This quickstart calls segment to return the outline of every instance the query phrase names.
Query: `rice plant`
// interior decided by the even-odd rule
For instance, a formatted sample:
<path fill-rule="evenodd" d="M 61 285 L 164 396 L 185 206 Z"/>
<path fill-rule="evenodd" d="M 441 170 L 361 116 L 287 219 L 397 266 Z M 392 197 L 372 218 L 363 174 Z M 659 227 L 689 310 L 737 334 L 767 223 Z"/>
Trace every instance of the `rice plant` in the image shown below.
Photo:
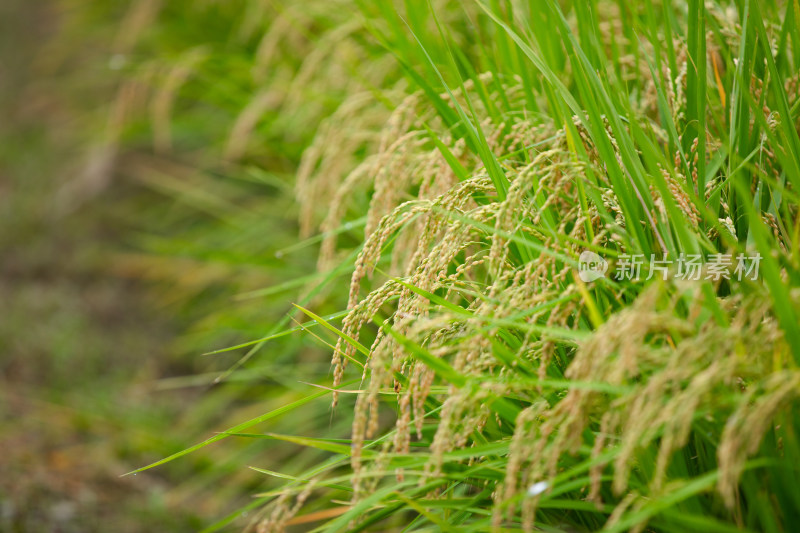
<path fill-rule="evenodd" d="M 301 362 L 306 345 L 321 344 L 331 359 L 331 373 L 289 371 L 281 386 L 298 392 L 291 380 L 318 381 L 276 408 L 145 468 L 151 468 L 225 438 L 248 439 L 256 447 L 247 460 L 269 485 L 245 508 L 207 529 L 220 529 L 246 512 L 254 531 L 310 530 L 317 531 L 792 531 L 800 521 L 798 397 L 800 393 L 800 220 L 798 216 L 800 40 L 797 2 L 534 1 L 348 2 L 272 5 L 261 44 L 244 31 L 241 57 L 226 57 L 226 43 L 185 52 L 167 74 L 152 107 L 156 149 L 169 151 L 177 124 L 189 129 L 211 107 L 221 113 L 237 91 L 254 92 L 231 120 L 230 135 L 195 139 L 196 146 L 212 150 L 204 168 L 272 177 L 275 187 L 294 190 L 302 249 L 319 244 L 318 260 L 297 283 L 283 270 L 276 288 L 253 292 L 278 309 L 267 333 L 215 354 L 241 354 L 224 380 L 251 366 Z M 211 177 L 179 193 L 230 224 L 218 237 L 240 253 L 249 252 L 271 227 L 256 215 L 246 219 L 234 206 L 279 205 Z M 194 106 L 169 118 L 170 101 L 183 79 L 194 78 Z M 314 459 L 282 465 L 269 457 L 277 443 L 310 450 Z M 285 291 L 302 288 L 292 301 Z"/>

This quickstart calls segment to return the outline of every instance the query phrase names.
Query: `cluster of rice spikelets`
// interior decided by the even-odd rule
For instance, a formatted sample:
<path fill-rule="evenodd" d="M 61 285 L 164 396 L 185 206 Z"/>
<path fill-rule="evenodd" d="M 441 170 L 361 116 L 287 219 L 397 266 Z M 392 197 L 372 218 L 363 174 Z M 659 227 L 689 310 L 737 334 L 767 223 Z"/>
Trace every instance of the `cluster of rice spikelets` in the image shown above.
<path fill-rule="evenodd" d="M 728 420 L 718 451 L 721 474 L 719 489 L 729 507 L 735 506 L 736 483 L 747 456 L 754 453 L 778 408 L 800 395 L 796 386 L 800 372 L 783 366 L 792 358 L 775 319 L 769 317 L 764 294 L 721 300 L 727 323 L 721 324 L 714 320 L 697 321 L 703 298 L 694 287 L 654 285 L 639 296 L 631 306 L 611 317 L 588 341 L 580 345 L 565 375 L 576 382 L 597 382 L 619 387 L 622 392 L 615 396 L 587 388 L 572 389 L 554 406 L 539 400 L 520 413 L 515 430 L 510 461 L 503 488 L 496 493 L 497 512 L 520 491 L 537 481 L 554 478 L 561 455 L 575 452 L 582 445 L 591 420 L 600 420 L 592 455 L 598 460 L 607 449 L 613 449 L 613 460 L 599 460 L 591 469 L 592 481 L 588 499 L 598 502 L 601 477 L 608 462 L 613 462 L 613 491 L 618 495 L 626 492 L 637 452 L 653 444 L 659 449 L 649 495 L 639 495 L 642 500 L 665 491 L 665 473 L 673 454 L 687 444 L 696 416 L 717 416 Z M 538 498 L 525 499 L 522 514 L 531 522 Z M 687 299 L 697 304 L 683 313 L 677 310 Z M 747 383 L 758 383 L 745 395 L 739 393 Z M 779 372 L 773 373 L 775 361 L 782 361 Z M 636 505 L 629 498 L 620 505 Z"/>
<path fill-rule="evenodd" d="M 718 448 L 719 491 L 729 508 L 737 506 L 737 484 L 747 457 L 755 453 L 776 412 L 798 396 L 799 372 L 789 366 L 789 351 L 771 311 L 768 296 L 755 289 L 736 297 L 717 297 L 720 314 L 715 319 L 702 316 L 706 295 L 689 282 L 656 283 L 639 292 L 615 294 L 617 311 L 583 341 L 569 333 L 594 320 L 573 271 L 576 259 L 586 245 L 626 252 L 622 246 L 625 221 L 601 158 L 577 118 L 574 123 L 589 159 L 577 161 L 566 129 L 545 118 L 510 113 L 508 123 L 495 123 L 481 101 L 473 101 L 478 123 L 511 184 L 502 200 L 482 163 L 462 139 L 455 139 L 427 103 L 423 92 L 405 96 L 397 107 L 369 125 L 382 127 L 347 140 L 333 135 L 338 120 L 366 106 L 360 95 L 345 103 L 305 156 L 299 188 L 305 229 L 311 231 L 320 198 L 334 198 L 320 226 L 326 234 L 319 265 L 333 264 L 337 248 L 335 231 L 346 217 L 348 199 L 359 190 L 372 192 L 363 243 L 351 279 L 347 314 L 333 355 L 334 387 L 342 383 L 348 361 L 357 357 L 357 343 L 374 320 L 388 316 L 372 339 L 363 373 L 365 392 L 357 397 L 352 434 L 352 469 L 356 501 L 376 488 L 386 461 L 362 454 L 366 441 L 383 432 L 380 397 L 388 390 L 398 395 L 394 439 L 385 442 L 382 453 L 410 453 L 412 439 L 422 437 L 427 401 L 433 395 L 441 404 L 423 480 L 440 474 L 447 452 L 470 446 L 488 422 L 503 424 L 488 407 L 492 398 L 512 397 L 527 405 L 509 428 L 511 444 L 505 480 L 494 488 L 494 524 L 499 527 L 521 507 L 524 527 L 532 529 L 539 496 L 523 497 L 531 484 L 554 479 L 564 458 L 588 444 L 595 459 L 587 499 L 602 504 L 601 489 L 609 469 L 613 470 L 612 492 L 622 498 L 608 524 L 655 496 L 674 489 L 666 473 L 676 451 L 686 446 L 698 417 L 716 416 L 725 429 Z M 725 232 L 735 240 L 736 233 L 724 198 L 718 227 L 705 233 L 691 193 L 706 201 L 719 183 L 713 180 L 704 191 L 689 190 L 697 180 L 697 138 L 684 163 L 676 153 L 673 167 L 660 169 L 671 199 L 705 243 Z M 412 356 L 398 338 L 409 339 L 471 380 L 466 386 L 449 385 L 445 393 L 433 392 L 436 372 Z M 684 123 L 687 54 L 684 45 L 677 45 L 680 73 L 663 72 L 670 109 L 677 124 Z M 569 387 L 555 397 L 519 379 L 504 379 L 507 373 L 542 380 L 555 364 L 573 383 L 601 383 L 611 388 Z M 658 451 L 647 493 L 632 492 L 629 482 L 638 452 L 648 447 Z M 640 111 L 660 139 L 667 136 L 656 124 L 655 86 L 646 82 Z M 482 75 L 485 87 L 500 88 L 509 102 L 522 101 L 520 81 Z M 513 338 L 514 365 L 508 366 L 496 356 L 499 323 Z M 345 172 L 341 160 L 367 141 L 374 154 Z M 431 138 L 432 131 L 469 173 L 461 180 Z M 777 159 L 765 141 L 758 171 L 777 176 Z M 595 189 L 603 205 L 579 205 L 578 185 Z M 655 218 L 669 224 L 662 193 L 651 187 Z M 440 97 L 455 109 L 467 98 L 460 89 Z M 540 254 L 524 256 L 525 243 L 537 243 Z M 733 41 L 737 30 L 731 21 L 721 34 Z M 378 278 L 370 283 L 382 259 L 390 265 Z M 775 128 L 774 113 L 763 108 L 769 127 Z M 650 72 L 641 65 L 636 77 L 646 80 Z M 766 217 L 780 243 L 778 223 Z M 620 156 L 611 128 L 606 126 L 610 142 Z M 708 135 L 709 152 L 720 142 Z M 524 150 L 526 158 L 503 157 Z M 430 300 L 433 293 L 453 306 Z M 753 90 L 757 98 L 761 88 L 755 80 Z M 731 13 L 717 13 L 722 22 Z"/>

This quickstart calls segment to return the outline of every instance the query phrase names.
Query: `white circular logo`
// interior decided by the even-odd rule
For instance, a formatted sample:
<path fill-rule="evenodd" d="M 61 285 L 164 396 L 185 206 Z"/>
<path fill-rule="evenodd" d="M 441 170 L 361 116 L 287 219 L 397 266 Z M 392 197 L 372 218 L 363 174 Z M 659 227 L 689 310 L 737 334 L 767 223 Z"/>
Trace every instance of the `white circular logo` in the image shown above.
<path fill-rule="evenodd" d="M 579 256 L 579 272 L 578 274 L 581 280 L 585 282 L 591 282 L 603 277 L 604 277 L 608 269 L 608 262 L 596 253 L 585 249 Z"/>

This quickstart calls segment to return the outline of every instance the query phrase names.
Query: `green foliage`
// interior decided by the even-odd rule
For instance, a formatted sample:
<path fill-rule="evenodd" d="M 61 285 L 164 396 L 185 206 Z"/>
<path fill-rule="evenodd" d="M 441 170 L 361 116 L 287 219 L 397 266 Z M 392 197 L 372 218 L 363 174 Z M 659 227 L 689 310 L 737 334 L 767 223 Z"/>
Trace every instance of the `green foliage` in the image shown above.
<path fill-rule="evenodd" d="M 800 383 L 800 260 L 798 90 L 800 35 L 796 2 L 567 2 L 408 2 L 208 3 L 170 2 L 139 47 L 144 60 L 131 67 L 131 85 L 144 85 L 151 101 L 154 155 L 142 143 L 144 123 L 126 126 L 133 174 L 175 200 L 168 213 L 147 225 L 167 237 L 143 237 L 155 273 L 183 284 L 187 311 L 207 317 L 187 346 L 227 358 L 216 381 L 243 381 L 236 392 L 267 401 L 270 411 L 141 470 L 162 464 L 225 438 L 249 439 L 254 472 L 267 476 L 268 489 L 249 507 L 266 531 L 313 524 L 317 531 L 455 530 L 640 531 L 791 531 L 800 518 L 794 474 L 800 461 L 800 423 L 795 410 Z M 675 260 L 693 255 L 761 256 L 760 277 L 754 280 L 704 273 L 698 281 L 663 280 L 645 264 L 643 280 L 604 278 L 588 283 L 576 276 L 581 250 L 597 251 L 617 267 L 631 254 Z M 306 451 L 275 461 L 273 449 Z M 241 433 L 264 421 L 265 434 Z M 332 395 L 333 413 L 317 400 Z M 333 350 L 333 384 L 325 373 Z M 235 514 L 209 529 L 216 530 L 236 519 Z M 351 273 L 349 292 L 340 281 Z M 309 240 L 294 242 L 297 229 Z"/>

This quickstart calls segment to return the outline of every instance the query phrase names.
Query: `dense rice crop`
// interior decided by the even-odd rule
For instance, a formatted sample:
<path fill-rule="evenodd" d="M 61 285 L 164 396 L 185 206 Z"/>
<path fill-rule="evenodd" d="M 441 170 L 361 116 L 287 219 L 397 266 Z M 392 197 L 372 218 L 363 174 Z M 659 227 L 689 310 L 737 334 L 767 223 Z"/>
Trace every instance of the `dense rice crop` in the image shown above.
<path fill-rule="evenodd" d="M 247 464 L 268 479 L 255 501 L 208 530 L 218 529 L 245 514 L 254 530 L 381 531 L 793 531 L 800 522 L 798 397 L 800 393 L 800 224 L 797 195 L 800 182 L 800 8 L 796 2 L 607 1 L 341 2 L 171 2 L 160 10 L 147 1 L 128 20 L 150 17 L 152 27 L 139 39 L 116 106 L 120 116 L 147 108 L 150 119 L 112 122 L 120 146 L 128 147 L 131 173 L 177 201 L 155 226 L 169 236 L 146 241 L 139 269 L 181 282 L 187 307 L 206 318 L 188 345 L 230 358 L 218 380 L 248 383 L 226 391 L 269 402 L 270 411 L 247 422 L 229 419 L 231 428 L 148 469 L 225 438 L 249 441 Z M 196 278 L 173 266 L 178 257 L 192 263 Z"/>

